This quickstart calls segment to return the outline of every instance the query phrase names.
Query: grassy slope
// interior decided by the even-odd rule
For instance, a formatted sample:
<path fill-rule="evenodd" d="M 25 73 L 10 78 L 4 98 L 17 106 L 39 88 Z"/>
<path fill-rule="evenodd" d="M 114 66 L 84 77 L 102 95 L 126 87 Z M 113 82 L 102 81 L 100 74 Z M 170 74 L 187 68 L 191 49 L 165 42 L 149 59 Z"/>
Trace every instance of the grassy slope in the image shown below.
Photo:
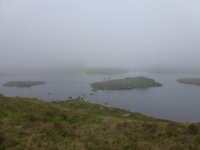
<path fill-rule="evenodd" d="M 122 149 L 131 150 L 135 149 L 138 150 L 173 150 L 200 149 L 200 124 L 183 124 L 159 120 L 136 113 L 131 113 L 123 110 L 112 108 L 107 108 L 103 106 L 86 102 L 85 101 L 75 100 L 59 102 L 46 102 L 35 99 L 19 98 L 13 98 L 0 96 L 0 149 L 19 150 L 27 149 L 30 150 L 104 150 L 124 150 Z M 129 117 L 125 118 L 122 116 L 129 113 Z"/>

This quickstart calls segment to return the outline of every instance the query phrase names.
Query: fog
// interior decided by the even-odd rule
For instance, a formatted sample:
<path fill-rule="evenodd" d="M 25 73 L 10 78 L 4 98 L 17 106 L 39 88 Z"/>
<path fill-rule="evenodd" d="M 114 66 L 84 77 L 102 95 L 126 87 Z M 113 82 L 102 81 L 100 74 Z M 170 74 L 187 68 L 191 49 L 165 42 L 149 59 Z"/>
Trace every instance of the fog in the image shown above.
<path fill-rule="evenodd" d="M 151 68 L 160 68 L 164 67 L 169 68 L 194 69 L 198 69 L 200 62 L 199 55 L 200 57 L 200 1 L 196 0 L 169 0 L 165 1 L 159 0 L 99 0 L 68 0 L 66 1 L 62 0 L 58 1 L 54 0 L 0 0 L 0 65 L 1 71 L 34 70 L 65 69 L 70 68 L 107 67 Z"/>

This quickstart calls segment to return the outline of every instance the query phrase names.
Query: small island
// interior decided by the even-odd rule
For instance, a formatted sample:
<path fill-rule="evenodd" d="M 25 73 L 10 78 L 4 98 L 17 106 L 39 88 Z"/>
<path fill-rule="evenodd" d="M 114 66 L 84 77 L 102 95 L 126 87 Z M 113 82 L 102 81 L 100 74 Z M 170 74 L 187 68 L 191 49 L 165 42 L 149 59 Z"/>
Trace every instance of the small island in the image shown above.
<path fill-rule="evenodd" d="M 35 86 L 40 85 L 48 83 L 44 81 L 12 81 L 10 82 L 4 83 L 3 86 L 8 87 L 14 87 L 12 86 L 22 88 Z"/>
<path fill-rule="evenodd" d="M 200 87 L 200 78 L 181 78 L 176 80 L 180 83 L 186 84 L 199 85 Z"/>
<path fill-rule="evenodd" d="M 152 79 L 144 77 L 129 77 L 124 79 L 107 80 L 109 81 L 98 82 L 90 84 L 94 91 L 99 90 L 125 90 L 137 88 L 143 88 L 156 87 L 161 86 L 161 84 L 157 82 Z"/>

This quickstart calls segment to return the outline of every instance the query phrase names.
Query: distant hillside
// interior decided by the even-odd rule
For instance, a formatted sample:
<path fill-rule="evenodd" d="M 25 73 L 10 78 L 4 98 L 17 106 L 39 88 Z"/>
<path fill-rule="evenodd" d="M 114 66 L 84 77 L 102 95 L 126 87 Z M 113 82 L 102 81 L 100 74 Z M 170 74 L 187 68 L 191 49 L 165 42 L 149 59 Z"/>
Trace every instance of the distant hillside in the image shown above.
<path fill-rule="evenodd" d="M 144 115 L 115 108 L 108 108 L 104 106 L 93 104 L 79 100 L 74 100 L 58 102 L 47 102 L 35 99 L 22 98 L 16 97 L 5 97 L 0 94 L 0 149 L 3 150 L 192 150 L 190 149 L 196 150 L 200 148 L 200 124 L 183 124 L 155 119 Z"/>
<path fill-rule="evenodd" d="M 130 71 L 126 69 L 116 68 L 91 68 L 93 69 L 89 69 L 85 71 L 87 74 L 96 74 L 99 75 L 97 74 L 102 75 L 108 75 L 121 74 L 129 72 Z"/>

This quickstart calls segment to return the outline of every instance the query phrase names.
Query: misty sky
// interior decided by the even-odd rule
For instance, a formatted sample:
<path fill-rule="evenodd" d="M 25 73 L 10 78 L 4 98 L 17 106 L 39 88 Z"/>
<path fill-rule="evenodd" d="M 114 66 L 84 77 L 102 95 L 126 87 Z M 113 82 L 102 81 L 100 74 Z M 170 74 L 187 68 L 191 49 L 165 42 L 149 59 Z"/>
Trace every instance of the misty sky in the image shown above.
<path fill-rule="evenodd" d="M 200 63 L 200 0 L 105 0 L 0 0 L 0 68 L 47 68 L 77 66 L 124 66 L 140 68 L 141 67 L 154 67 L 165 66 L 193 68 L 198 67 Z"/>

